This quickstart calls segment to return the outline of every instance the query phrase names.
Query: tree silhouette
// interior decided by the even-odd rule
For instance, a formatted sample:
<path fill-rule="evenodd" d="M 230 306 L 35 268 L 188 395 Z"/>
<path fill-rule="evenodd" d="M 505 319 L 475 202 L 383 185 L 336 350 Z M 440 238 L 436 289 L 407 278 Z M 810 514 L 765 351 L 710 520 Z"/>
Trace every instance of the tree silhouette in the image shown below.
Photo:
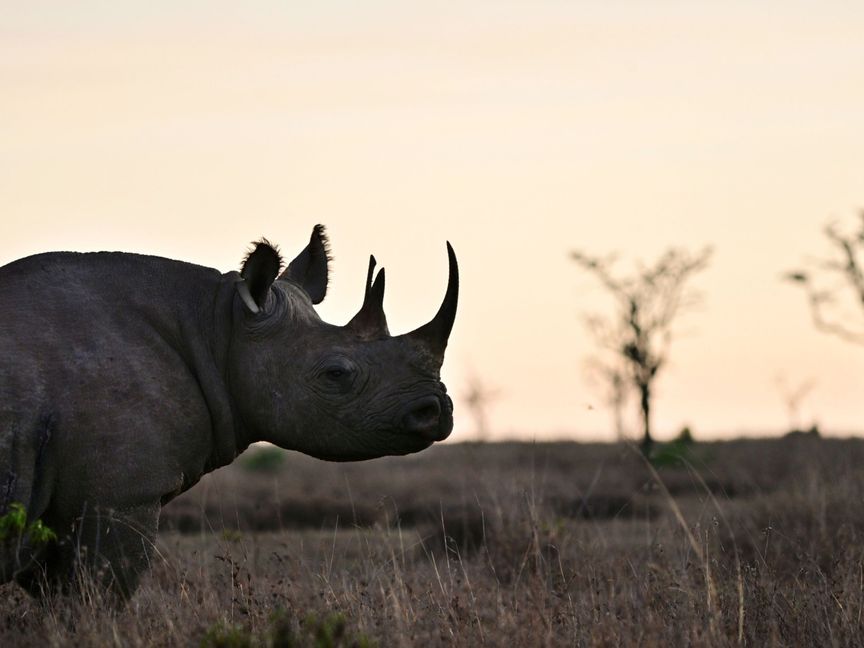
<path fill-rule="evenodd" d="M 498 390 L 490 388 L 474 373 L 469 376 L 463 397 L 463 401 L 467 406 L 475 424 L 475 437 L 477 441 L 484 442 L 489 440 L 488 412 L 492 403 L 499 395 Z"/>
<path fill-rule="evenodd" d="M 864 345 L 864 210 L 859 215 L 860 220 L 857 231 L 846 233 L 840 231 L 835 224 L 828 224 L 823 231 L 833 250 L 833 257 L 812 262 L 812 271 L 798 270 L 787 273 L 784 278 L 802 286 L 806 293 L 813 322 L 817 329 L 853 343 Z"/>
<path fill-rule="evenodd" d="M 789 383 L 784 376 L 781 374 L 776 377 L 775 383 L 787 409 L 788 419 L 788 431 L 791 432 L 802 430 L 799 413 L 802 402 L 813 390 L 816 385 L 815 381 L 811 379 L 795 384 Z"/>
<path fill-rule="evenodd" d="M 690 277 L 707 266 L 711 253 L 710 247 L 693 255 L 682 249 L 670 248 L 651 266 L 637 265 L 637 271 L 631 276 L 618 276 L 612 272 L 616 257 L 598 258 L 576 250 L 571 253 L 571 258 L 584 269 L 595 276 L 615 299 L 615 313 L 608 317 L 593 315 L 586 317 L 586 324 L 593 337 L 604 348 L 623 361 L 628 381 L 637 392 L 642 423 L 642 450 L 647 456 L 653 444 L 651 429 L 652 388 L 659 372 L 665 365 L 671 342 L 673 322 L 680 313 L 696 303 L 697 295 L 685 287 Z"/>
<path fill-rule="evenodd" d="M 619 441 L 625 439 L 624 410 L 631 392 L 631 387 L 626 368 L 618 357 L 611 361 L 605 361 L 593 356 L 586 364 L 589 378 L 592 382 L 601 382 L 604 390 L 603 396 L 604 402 L 612 411 L 615 436 Z"/>

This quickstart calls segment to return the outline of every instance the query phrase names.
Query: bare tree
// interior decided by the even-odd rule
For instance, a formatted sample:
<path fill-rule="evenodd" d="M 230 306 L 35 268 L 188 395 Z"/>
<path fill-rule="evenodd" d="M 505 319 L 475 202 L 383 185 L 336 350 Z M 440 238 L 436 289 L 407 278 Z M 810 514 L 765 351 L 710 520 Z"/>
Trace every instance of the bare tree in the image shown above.
<path fill-rule="evenodd" d="M 467 406 L 475 423 L 475 433 L 477 441 L 486 442 L 489 437 L 488 414 L 491 403 L 498 397 L 498 391 L 490 388 L 475 374 L 470 374 L 466 390 L 463 395 L 463 401 Z"/>
<path fill-rule="evenodd" d="M 624 410 L 631 392 L 631 385 L 627 375 L 627 369 L 617 357 L 613 361 L 605 362 L 598 358 L 594 357 L 587 362 L 588 375 L 590 380 L 602 383 L 604 403 L 612 410 L 615 435 L 618 440 L 625 439 Z"/>
<path fill-rule="evenodd" d="M 836 224 L 829 224 L 823 229 L 833 251 L 832 258 L 817 260 L 811 263 L 811 271 L 797 270 L 786 274 L 785 278 L 802 286 L 806 292 L 812 319 L 817 329 L 853 343 L 864 345 L 864 210 L 859 215 L 860 222 L 856 231 L 845 233 L 839 230 Z"/>
<path fill-rule="evenodd" d="M 799 431 L 802 429 L 800 419 L 800 412 L 801 404 L 806 397 L 812 392 L 816 384 L 815 380 L 809 379 L 795 385 L 789 383 L 781 373 L 776 379 L 775 383 L 787 409 L 790 432 Z"/>
<path fill-rule="evenodd" d="M 635 274 L 628 276 L 618 276 L 611 271 L 616 257 L 597 258 L 578 251 L 571 252 L 571 258 L 584 269 L 594 275 L 615 299 L 615 313 L 609 317 L 594 315 L 586 317 L 587 327 L 599 344 L 623 361 L 627 379 L 637 392 L 643 429 L 642 450 L 647 456 L 653 444 L 651 429 L 652 389 L 657 375 L 667 360 L 672 334 L 672 323 L 681 312 L 695 304 L 698 295 L 686 289 L 686 283 L 692 275 L 704 269 L 710 260 L 711 249 L 707 247 L 695 254 L 676 248 L 669 249 L 651 266 L 638 265 Z"/>

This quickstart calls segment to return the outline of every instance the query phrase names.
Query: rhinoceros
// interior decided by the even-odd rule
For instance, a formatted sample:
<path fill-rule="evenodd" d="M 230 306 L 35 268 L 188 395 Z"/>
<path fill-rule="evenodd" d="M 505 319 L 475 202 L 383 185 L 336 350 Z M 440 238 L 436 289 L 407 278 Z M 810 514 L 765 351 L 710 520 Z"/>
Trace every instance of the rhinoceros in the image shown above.
<path fill-rule="evenodd" d="M 307 246 L 284 269 L 279 249 L 262 239 L 247 255 L 238 274 L 157 257 L 115 252 L 37 254 L 0 267 L 0 516 L 0 583 L 14 580 L 33 593 L 70 588 L 77 574 L 99 574 L 99 580 L 122 598 L 131 595 L 148 563 L 162 506 L 197 483 L 204 474 L 229 463 L 253 442 L 264 441 L 326 460 L 346 461 L 417 452 L 449 436 L 453 426 L 453 406 L 439 375 L 458 303 L 458 266 L 448 241 L 449 279 L 443 303 L 431 321 L 407 334 L 390 336 L 383 307 L 385 273 L 370 256 L 362 308 L 344 327 L 323 322 L 313 307 L 324 299 L 328 283 L 329 246 L 323 225 L 314 228 Z"/>

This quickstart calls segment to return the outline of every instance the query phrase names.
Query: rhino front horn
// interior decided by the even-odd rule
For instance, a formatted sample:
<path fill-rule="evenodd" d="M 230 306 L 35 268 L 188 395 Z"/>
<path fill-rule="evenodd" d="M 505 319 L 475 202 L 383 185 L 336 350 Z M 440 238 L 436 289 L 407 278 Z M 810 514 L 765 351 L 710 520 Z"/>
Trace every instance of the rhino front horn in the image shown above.
<path fill-rule="evenodd" d="M 449 269 L 448 286 L 442 303 L 436 315 L 431 321 L 419 328 L 406 335 L 423 344 L 437 356 L 443 360 L 444 353 L 455 318 L 457 307 L 459 287 L 459 277 L 457 260 L 452 246 L 447 242 Z"/>

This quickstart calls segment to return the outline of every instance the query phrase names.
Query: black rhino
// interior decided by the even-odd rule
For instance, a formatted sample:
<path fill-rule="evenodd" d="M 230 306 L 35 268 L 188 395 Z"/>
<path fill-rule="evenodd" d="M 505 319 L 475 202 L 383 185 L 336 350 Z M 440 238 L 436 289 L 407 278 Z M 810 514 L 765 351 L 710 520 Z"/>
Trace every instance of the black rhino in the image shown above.
<path fill-rule="evenodd" d="M 120 595 L 130 596 L 147 564 L 162 506 L 195 484 L 205 473 L 228 464 L 252 442 L 265 441 L 327 460 L 344 461 L 413 453 L 447 437 L 452 429 L 452 402 L 440 380 L 440 370 L 458 303 L 458 267 L 449 242 L 449 282 L 442 305 L 433 320 L 409 334 L 390 336 L 383 308 L 385 271 L 374 277 L 375 259 L 371 257 L 362 307 L 349 323 L 341 327 L 323 322 L 313 308 L 327 293 L 329 249 L 324 228 L 318 225 L 304 250 L 284 270 L 279 251 L 264 239 L 245 257 L 241 272 L 227 273 L 169 259 L 125 253 L 43 253 L 0 267 L 0 513 L 0 535 L 0 583 L 14 580 L 37 595 L 45 586 L 67 588 L 79 566 L 100 575 Z"/>

